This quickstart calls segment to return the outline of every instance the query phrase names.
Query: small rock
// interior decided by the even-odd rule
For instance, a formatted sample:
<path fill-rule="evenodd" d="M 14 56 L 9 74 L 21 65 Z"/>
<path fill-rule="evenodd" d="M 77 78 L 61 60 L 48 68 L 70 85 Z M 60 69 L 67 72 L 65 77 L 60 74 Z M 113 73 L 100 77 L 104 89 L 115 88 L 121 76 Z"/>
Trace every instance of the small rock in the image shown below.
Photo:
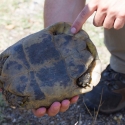
<path fill-rule="evenodd" d="M 50 125 L 54 125 L 54 121 L 52 121 L 51 120 Z"/>
<path fill-rule="evenodd" d="M 12 122 L 15 123 L 16 121 L 15 117 Z"/>

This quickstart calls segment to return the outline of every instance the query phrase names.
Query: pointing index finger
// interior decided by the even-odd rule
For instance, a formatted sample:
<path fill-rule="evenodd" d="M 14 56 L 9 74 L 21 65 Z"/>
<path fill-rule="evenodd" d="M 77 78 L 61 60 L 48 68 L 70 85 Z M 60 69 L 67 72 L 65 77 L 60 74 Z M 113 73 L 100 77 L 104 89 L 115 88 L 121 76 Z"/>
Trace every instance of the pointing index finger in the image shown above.
<path fill-rule="evenodd" d="M 97 5 L 93 5 L 92 3 L 90 4 L 86 4 L 82 11 L 81 11 L 77 17 L 72 25 L 71 30 L 72 33 L 74 34 L 78 32 L 81 28 L 82 26 L 85 22 L 94 12 L 95 11 L 97 10 Z"/>

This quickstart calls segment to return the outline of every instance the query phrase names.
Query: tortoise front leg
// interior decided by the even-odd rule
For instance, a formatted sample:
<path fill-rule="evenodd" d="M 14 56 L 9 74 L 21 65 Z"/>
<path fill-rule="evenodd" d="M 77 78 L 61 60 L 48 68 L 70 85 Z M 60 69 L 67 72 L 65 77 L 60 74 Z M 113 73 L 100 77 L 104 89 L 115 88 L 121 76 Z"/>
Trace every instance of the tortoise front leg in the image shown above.
<path fill-rule="evenodd" d="M 83 74 L 79 79 L 78 77 L 77 84 L 80 88 L 81 87 L 86 88 L 84 87 L 89 86 L 91 78 L 91 77 L 90 73 L 87 73 Z"/>

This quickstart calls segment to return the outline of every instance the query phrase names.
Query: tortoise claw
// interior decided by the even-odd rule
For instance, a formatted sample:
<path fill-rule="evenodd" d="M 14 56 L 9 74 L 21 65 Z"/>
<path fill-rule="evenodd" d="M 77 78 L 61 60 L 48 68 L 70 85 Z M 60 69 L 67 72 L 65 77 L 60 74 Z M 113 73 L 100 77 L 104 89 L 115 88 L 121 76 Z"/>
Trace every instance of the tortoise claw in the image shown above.
<path fill-rule="evenodd" d="M 91 87 L 90 86 L 89 84 L 91 79 L 90 73 L 87 73 L 83 75 L 78 79 L 77 85 L 78 83 L 78 86 L 85 88 L 87 86 Z"/>

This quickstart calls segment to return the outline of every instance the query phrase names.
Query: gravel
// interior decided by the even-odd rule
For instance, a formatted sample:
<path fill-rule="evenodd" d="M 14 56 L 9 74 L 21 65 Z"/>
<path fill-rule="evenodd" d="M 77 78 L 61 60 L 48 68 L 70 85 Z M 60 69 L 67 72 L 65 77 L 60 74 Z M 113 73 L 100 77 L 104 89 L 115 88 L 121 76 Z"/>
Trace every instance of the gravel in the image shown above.
<path fill-rule="evenodd" d="M 13 109 L 9 107 L 5 104 L 3 105 L 5 106 L 1 106 L 0 111 L 0 125 L 124 125 L 125 123 L 125 117 L 124 119 L 125 113 L 125 109 L 124 109 L 119 112 L 113 114 L 107 115 L 92 111 L 88 112 L 88 111 L 85 106 L 83 101 L 84 97 L 84 95 L 81 95 L 77 103 L 70 106 L 70 107 L 67 111 L 63 113 L 59 113 L 55 116 L 54 117 L 50 117 L 46 114 L 45 116 L 38 118 L 35 116 L 33 114 L 31 110 L 26 111 L 28 110 Z M 96 117 L 97 114 L 97 119 Z M 91 116 L 90 114 L 91 112 Z"/>

